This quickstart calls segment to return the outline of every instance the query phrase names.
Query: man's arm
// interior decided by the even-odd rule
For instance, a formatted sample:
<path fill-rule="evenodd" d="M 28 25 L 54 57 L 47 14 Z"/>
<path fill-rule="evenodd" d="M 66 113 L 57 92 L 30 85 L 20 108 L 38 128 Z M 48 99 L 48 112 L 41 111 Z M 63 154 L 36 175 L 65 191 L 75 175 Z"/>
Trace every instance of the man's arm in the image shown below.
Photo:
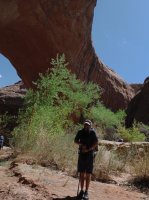
<path fill-rule="evenodd" d="M 75 139 L 74 140 L 75 143 L 79 145 L 79 147 L 83 148 L 87 147 L 85 145 L 81 143 L 79 135 L 80 134 L 76 135 Z"/>
<path fill-rule="evenodd" d="M 90 151 L 95 150 L 95 149 L 98 145 L 98 141 L 97 139 L 96 143 L 95 143 L 87 150 Z"/>
<path fill-rule="evenodd" d="M 80 141 L 80 132 L 79 130 L 74 140 L 75 143 L 79 145 L 81 144 Z"/>
<path fill-rule="evenodd" d="M 79 150 L 80 148 L 81 152 L 88 152 L 87 146 L 82 143 L 81 138 L 81 131 L 78 131 L 78 132 L 74 140 L 75 143 L 79 145 Z"/>

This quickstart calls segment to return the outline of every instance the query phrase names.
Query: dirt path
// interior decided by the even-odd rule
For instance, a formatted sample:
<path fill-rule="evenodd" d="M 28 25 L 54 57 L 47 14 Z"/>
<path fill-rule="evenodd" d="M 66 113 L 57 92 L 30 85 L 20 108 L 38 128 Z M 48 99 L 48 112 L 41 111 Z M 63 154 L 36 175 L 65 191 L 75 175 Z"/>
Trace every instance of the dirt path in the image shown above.
<path fill-rule="evenodd" d="M 42 167 L 41 166 L 29 165 L 25 163 L 15 163 L 9 160 L 7 162 L 6 160 L 11 154 L 11 149 L 5 149 L 0 152 L 0 200 L 71 200 L 75 199 L 78 183 L 78 179 L 72 178 L 61 172 Z M 90 196 L 90 200 L 120 200 L 118 199 L 125 200 L 149 200 L 149 198 L 144 194 L 134 191 L 130 191 L 125 187 L 121 187 L 116 185 L 99 183 L 100 182 L 91 182 L 91 186 L 89 192 Z"/>

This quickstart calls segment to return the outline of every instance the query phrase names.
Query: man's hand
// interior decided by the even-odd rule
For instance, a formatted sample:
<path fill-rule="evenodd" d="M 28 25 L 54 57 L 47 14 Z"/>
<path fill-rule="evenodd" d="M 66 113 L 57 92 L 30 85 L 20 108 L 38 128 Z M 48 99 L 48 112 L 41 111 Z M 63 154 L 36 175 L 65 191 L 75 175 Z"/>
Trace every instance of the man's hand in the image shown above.
<path fill-rule="evenodd" d="M 89 150 L 86 145 L 81 145 L 81 149 L 82 153 L 85 153 L 89 151 Z"/>

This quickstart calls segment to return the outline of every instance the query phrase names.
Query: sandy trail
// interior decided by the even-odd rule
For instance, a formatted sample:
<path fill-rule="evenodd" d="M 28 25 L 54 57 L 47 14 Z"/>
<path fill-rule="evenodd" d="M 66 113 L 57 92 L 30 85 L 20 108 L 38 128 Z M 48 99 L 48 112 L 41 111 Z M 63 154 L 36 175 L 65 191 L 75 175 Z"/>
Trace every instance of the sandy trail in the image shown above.
<path fill-rule="evenodd" d="M 76 196 L 78 184 L 78 179 L 73 178 L 68 176 L 62 172 L 53 170 L 36 165 L 29 165 L 25 163 L 16 163 L 12 160 L 8 160 L 12 152 L 9 148 L 4 148 L 0 153 L 0 200 L 60 200 L 72 200 L 76 199 Z M 89 193 L 90 196 L 90 200 L 120 200 L 118 199 L 125 200 L 149 200 L 149 198 L 145 194 L 134 191 L 129 191 L 128 188 L 119 186 L 117 185 L 100 183 L 98 182 L 91 182 Z"/>

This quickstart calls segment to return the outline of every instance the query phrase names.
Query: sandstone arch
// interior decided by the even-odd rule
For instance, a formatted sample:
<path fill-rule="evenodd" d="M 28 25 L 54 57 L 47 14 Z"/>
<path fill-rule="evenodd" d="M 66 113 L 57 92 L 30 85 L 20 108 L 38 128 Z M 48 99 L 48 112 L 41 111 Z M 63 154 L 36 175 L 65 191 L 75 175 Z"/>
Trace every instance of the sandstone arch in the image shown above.
<path fill-rule="evenodd" d="M 127 84 L 114 72 L 103 64 L 97 57 L 93 48 L 91 38 L 91 33 L 94 8 L 96 5 L 96 0 L 63 0 L 59 1 L 51 0 L 30 0 L 29 3 L 25 0 L 0 0 L 0 52 L 7 57 L 15 68 L 27 87 L 32 87 L 32 81 L 37 80 L 39 72 L 45 72 L 50 66 L 50 58 L 55 57 L 57 53 L 65 53 L 67 59 L 70 64 L 69 67 L 74 73 L 76 73 L 78 78 L 87 81 L 91 80 L 97 83 L 102 87 L 103 91 L 102 97 L 104 104 L 113 110 L 116 110 L 120 108 L 125 108 L 133 95 L 133 89 Z"/>

